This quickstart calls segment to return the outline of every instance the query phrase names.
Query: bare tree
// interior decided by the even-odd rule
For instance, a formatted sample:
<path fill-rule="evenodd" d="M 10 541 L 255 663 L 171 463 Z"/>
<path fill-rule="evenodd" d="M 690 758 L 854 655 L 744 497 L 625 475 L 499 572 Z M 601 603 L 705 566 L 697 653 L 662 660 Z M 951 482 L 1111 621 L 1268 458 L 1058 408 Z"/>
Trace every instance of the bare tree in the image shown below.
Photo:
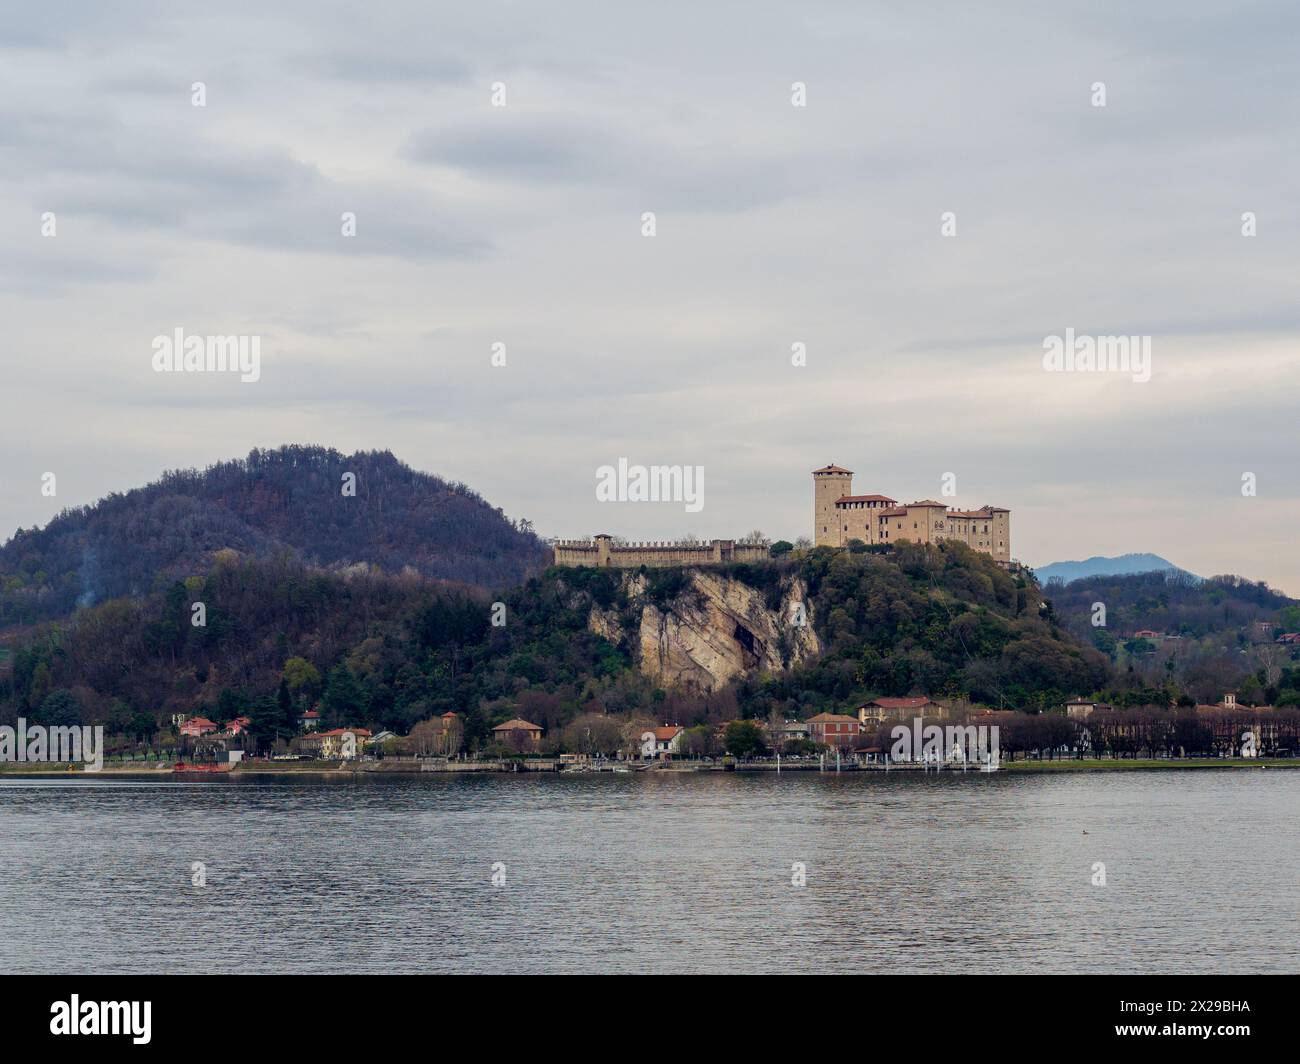
<path fill-rule="evenodd" d="M 1264 673 L 1266 686 L 1271 687 L 1275 685 L 1280 675 L 1280 664 L 1282 660 L 1281 648 L 1275 643 L 1259 643 L 1255 648 L 1255 655 Z"/>

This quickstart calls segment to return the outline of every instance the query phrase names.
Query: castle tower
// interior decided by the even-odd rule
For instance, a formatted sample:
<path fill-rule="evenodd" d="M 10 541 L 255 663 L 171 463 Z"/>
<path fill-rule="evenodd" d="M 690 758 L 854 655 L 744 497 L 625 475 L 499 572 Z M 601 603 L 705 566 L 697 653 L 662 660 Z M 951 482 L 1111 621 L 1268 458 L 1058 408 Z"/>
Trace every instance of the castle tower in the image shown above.
<path fill-rule="evenodd" d="M 828 465 L 813 472 L 814 484 L 814 532 L 813 541 L 816 546 L 828 545 L 837 547 L 841 545 L 840 519 L 835 508 L 835 502 L 842 496 L 852 494 L 852 471 L 833 465 Z"/>

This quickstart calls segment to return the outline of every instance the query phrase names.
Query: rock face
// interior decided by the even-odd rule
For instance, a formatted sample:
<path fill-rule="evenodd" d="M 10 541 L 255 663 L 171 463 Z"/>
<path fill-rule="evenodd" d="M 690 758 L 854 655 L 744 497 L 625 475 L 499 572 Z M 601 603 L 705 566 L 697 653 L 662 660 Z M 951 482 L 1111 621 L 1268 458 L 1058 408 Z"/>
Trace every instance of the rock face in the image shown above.
<path fill-rule="evenodd" d="M 653 599 L 646 575 L 630 572 L 622 580 L 630 608 L 623 611 L 593 607 L 589 619 L 589 628 L 614 643 L 624 643 L 632 652 L 642 672 L 666 687 L 680 686 L 709 691 L 746 672 L 777 671 L 819 656 L 822 647 L 813 627 L 811 608 L 803 582 L 790 576 L 781 580 L 778 608 L 769 607 L 766 593 L 738 580 L 704 569 L 683 570 L 684 586 L 668 599 Z"/>

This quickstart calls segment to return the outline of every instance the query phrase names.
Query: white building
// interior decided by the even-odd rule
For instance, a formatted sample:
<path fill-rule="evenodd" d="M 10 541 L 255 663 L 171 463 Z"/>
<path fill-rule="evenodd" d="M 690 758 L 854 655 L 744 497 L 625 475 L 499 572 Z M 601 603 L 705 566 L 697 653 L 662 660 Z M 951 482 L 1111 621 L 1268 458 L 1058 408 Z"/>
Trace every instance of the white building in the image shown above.
<path fill-rule="evenodd" d="M 647 760 L 671 755 L 678 752 L 685 729 L 678 725 L 665 726 L 643 732 L 641 736 L 641 757 Z"/>

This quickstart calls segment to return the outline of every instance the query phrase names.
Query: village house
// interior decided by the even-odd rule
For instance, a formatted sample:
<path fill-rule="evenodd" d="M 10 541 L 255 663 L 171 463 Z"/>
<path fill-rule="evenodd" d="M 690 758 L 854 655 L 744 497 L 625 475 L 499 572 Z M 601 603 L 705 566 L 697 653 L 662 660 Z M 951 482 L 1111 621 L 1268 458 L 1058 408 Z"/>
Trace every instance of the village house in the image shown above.
<path fill-rule="evenodd" d="M 492 729 L 494 739 L 512 749 L 536 749 L 539 745 L 544 730 L 539 726 L 516 717 Z"/>
<path fill-rule="evenodd" d="M 1227 693 L 1218 704 L 1198 704 L 1195 708 L 1196 713 L 1207 720 L 1212 732 L 1216 746 L 1221 752 L 1230 756 L 1259 756 L 1265 753 L 1290 753 L 1279 749 L 1279 725 L 1274 716 L 1275 707 L 1271 705 L 1248 706 L 1238 703 L 1235 693 Z M 1254 732 L 1254 752 L 1248 752 L 1245 748 L 1245 731 Z"/>
<path fill-rule="evenodd" d="M 809 740 L 810 730 L 807 722 L 799 721 L 785 721 L 777 730 L 775 738 L 778 743 L 784 743 L 802 740 Z"/>
<path fill-rule="evenodd" d="M 1273 713 L 1276 707 L 1270 705 L 1264 705 L 1252 706 L 1243 704 L 1238 701 L 1235 693 L 1227 693 L 1220 702 L 1213 704 L 1200 704 L 1196 706 L 1197 711 L 1212 712 Z"/>
<path fill-rule="evenodd" d="M 226 731 L 233 736 L 246 732 L 251 723 L 251 719 L 246 716 L 241 716 L 236 718 L 228 723 L 226 727 Z"/>
<path fill-rule="evenodd" d="M 301 737 L 298 741 L 302 748 L 323 760 L 340 760 L 347 756 L 348 746 L 352 747 L 350 756 L 355 757 L 372 733 L 366 728 L 337 728 L 322 732 L 317 732 Z M 353 742 L 349 744 L 344 738 L 350 734 L 353 738 Z"/>
<path fill-rule="evenodd" d="M 300 719 L 301 729 L 305 732 L 315 731 L 318 727 L 320 722 L 320 713 L 313 709 L 305 711 Z"/>
<path fill-rule="evenodd" d="M 179 725 L 179 735 L 187 737 L 198 738 L 209 733 L 217 731 L 218 727 L 213 721 L 201 716 L 197 716 L 186 719 Z"/>
<path fill-rule="evenodd" d="M 641 755 L 643 759 L 667 758 L 678 752 L 686 729 L 678 725 L 666 725 L 642 732 L 641 738 Z"/>
<path fill-rule="evenodd" d="M 835 714 L 823 712 L 809 718 L 808 722 L 810 738 L 814 743 L 847 751 L 857 745 L 861 732 L 861 726 L 858 718 L 842 714 Z"/>
<path fill-rule="evenodd" d="M 946 717 L 948 708 L 925 696 L 894 698 L 886 697 L 873 700 L 858 708 L 858 721 L 864 726 L 870 723 L 879 724 L 889 720 L 909 720 L 916 716 L 927 717 Z"/>
<path fill-rule="evenodd" d="M 1083 719 L 1088 717 L 1098 710 L 1106 711 L 1111 709 L 1111 706 L 1090 700 L 1078 698 L 1065 703 L 1065 712 L 1067 717 L 1073 719 Z"/>

